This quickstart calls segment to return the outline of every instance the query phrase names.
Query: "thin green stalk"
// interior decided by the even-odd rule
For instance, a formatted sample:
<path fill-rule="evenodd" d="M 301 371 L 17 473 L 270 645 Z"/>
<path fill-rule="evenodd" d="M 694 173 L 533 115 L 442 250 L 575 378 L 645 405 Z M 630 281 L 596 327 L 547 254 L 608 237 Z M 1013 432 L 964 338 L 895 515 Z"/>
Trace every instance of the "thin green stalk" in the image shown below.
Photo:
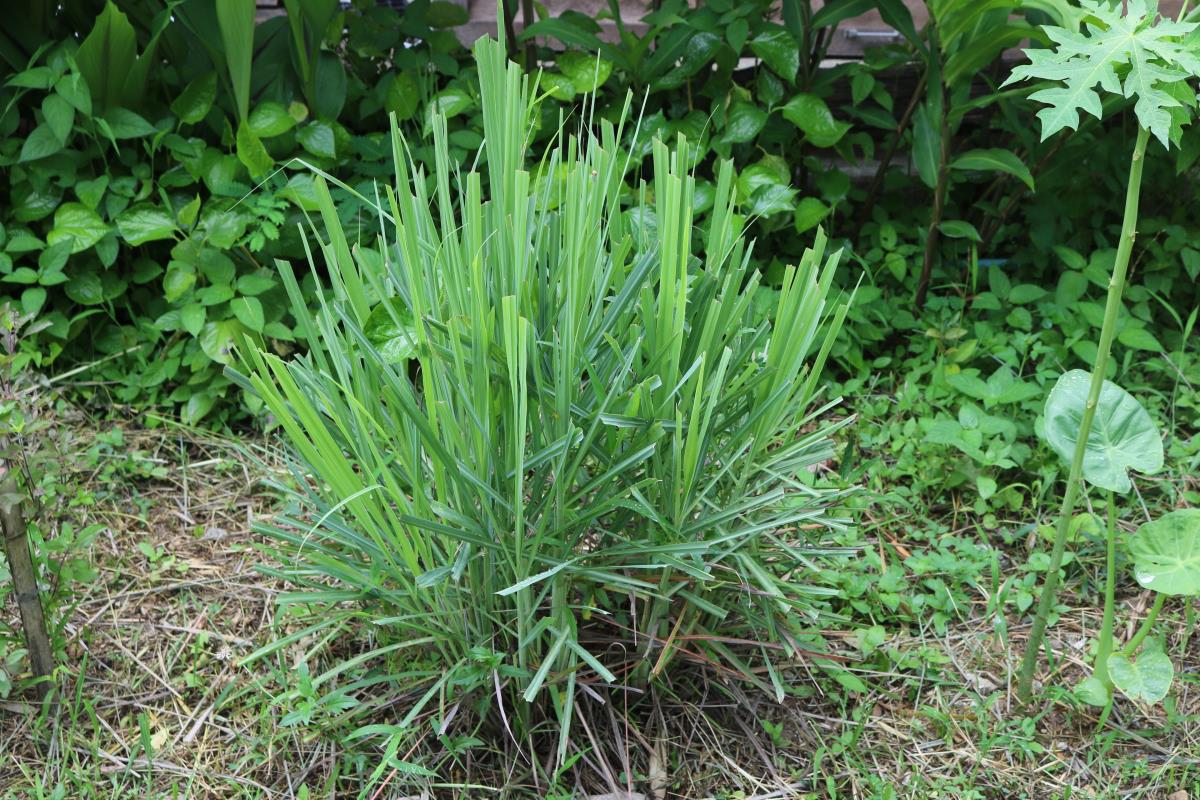
<path fill-rule="evenodd" d="M 1151 630 L 1164 604 L 1166 595 L 1157 592 L 1154 602 L 1147 616 L 1134 636 L 1122 651 L 1122 655 L 1129 657 L 1133 655 Z"/>
<path fill-rule="evenodd" d="M 1106 570 L 1104 593 L 1104 605 L 1102 625 L 1098 644 L 1094 674 L 1109 691 L 1111 697 L 1113 685 L 1107 669 L 1107 661 L 1113 650 L 1113 632 L 1115 607 L 1115 586 L 1116 566 L 1115 562 L 1116 540 L 1116 509 L 1114 492 L 1108 491 L 1107 496 Z"/>
<path fill-rule="evenodd" d="M 1049 566 L 1027 644 L 1018 682 L 1018 699 L 1027 703 L 1031 696 L 1033 677 L 1047 622 L 1056 600 L 1058 579 L 1071 517 L 1074 509 L 1082 476 L 1082 464 L 1106 369 L 1119 311 L 1136 230 L 1140 190 L 1146 149 L 1150 133 L 1140 124 L 1131 160 L 1121 234 L 1112 275 L 1110 281 L 1099 343 L 1092 371 L 1088 399 L 1082 418 L 1077 442 L 1068 476 Z"/>

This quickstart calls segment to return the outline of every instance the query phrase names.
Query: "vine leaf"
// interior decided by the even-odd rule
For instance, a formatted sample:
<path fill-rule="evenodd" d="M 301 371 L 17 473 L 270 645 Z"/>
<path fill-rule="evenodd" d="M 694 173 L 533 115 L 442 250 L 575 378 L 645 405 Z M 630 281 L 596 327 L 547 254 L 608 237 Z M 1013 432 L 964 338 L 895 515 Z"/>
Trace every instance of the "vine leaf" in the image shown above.
<path fill-rule="evenodd" d="M 1200 75 L 1200 60 L 1185 39 L 1198 25 L 1160 19 L 1155 4 L 1146 0 L 1128 0 L 1128 14 L 1121 16 L 1119 1 L 1082 0 L 1087 35 L 1051 25 L 1043 29 L 1058 48 L 1027 50 L 1031 62 L 1016 67 L 1004 85 L 1031 78 L 1053 81 L 1062 84 L 1034 91 L 1029 98 L 1048 106 L 1037 113 L 1042 122 L 1042 140 L 1064 128 L 1078 128 L 1080 110 L 1101 118 L 1101 99 L 1096 87 L 1110 93 L 1136 99 L 1134 110 L 1141 126 L 1147 129 L 1166 147 L 1171 142 L 1178 143 L 1182 127 L 1190 118 L 1190 110 L 1196 106 L 1196 92 L 1186 85 L 1186 79 Z"/>

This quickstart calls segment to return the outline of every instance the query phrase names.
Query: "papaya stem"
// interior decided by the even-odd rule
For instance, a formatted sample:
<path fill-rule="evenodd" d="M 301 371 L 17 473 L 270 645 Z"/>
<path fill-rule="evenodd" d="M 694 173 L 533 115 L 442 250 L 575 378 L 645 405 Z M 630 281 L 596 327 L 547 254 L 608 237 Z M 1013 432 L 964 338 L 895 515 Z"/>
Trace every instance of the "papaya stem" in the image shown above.
<path fill-rule="evenodd" d="M 1071 517 L 1073 513 L 1082 477 L 1083 461 L 1105 374 L 1120 308 L 1133 244 L 1135 240 L 1141 182 L 1149 131 L 1140 125 L 1131 159 L 1120 240 L 1109 285 L 1101 334 L 1091 374 L 1091 382 L 1065 489 L 1048 570 L 1036 610 L 1020 671 L 1017 692 L 1019 701 L 1027 704 L 1031 698 L 1033 678 L 1049 617 L 1055 606 L 1060 571 Z"/>

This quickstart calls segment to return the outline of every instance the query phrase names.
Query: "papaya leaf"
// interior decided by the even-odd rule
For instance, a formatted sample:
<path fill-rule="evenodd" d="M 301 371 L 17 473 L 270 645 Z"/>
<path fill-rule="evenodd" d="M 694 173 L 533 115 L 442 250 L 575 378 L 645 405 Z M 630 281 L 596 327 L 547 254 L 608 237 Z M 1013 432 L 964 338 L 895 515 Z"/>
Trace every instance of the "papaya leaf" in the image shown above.
<path fill-rule="evenodd" d="M 1029 50 L 1030 63 L 1016 67 L 1005 84 L 1028 79 L 1042 79 L 1060 84 L 1033 92 L 1029 98 L 1048 106 L 1039 111 L 1043 140 L 1063 128 L 1078 129 L 1080 110 L 1101 118 L 1101 99 L 1096 87 L 1110 93 L 1136 99 L 1134 110 L 1141 126 L 1150 131 L 1166 148 L 1172 140 L 1177 143 L 1181 124 L 1177 112 L 1184 109 L 1174 88 L 1191 77 L 1200 76 L 1200 59 L 1183 40 L 1197 25 L 1159 19 L 1156 2 L 1129 0 L 1125 16 L 1120 13 L 1121 4 L 1102 0 L 1082 0 L 1081 5 L 1087 15 L 1086 34 L 1050 25 L 1043 29 L 1058 48 Z"/>

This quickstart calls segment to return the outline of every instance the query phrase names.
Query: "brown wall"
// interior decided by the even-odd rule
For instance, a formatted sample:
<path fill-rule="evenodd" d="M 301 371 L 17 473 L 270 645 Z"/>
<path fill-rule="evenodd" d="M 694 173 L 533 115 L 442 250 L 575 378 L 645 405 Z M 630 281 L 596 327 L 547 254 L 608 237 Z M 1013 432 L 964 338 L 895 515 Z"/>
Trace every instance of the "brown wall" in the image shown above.
<path fill-rule="evenodd" d="M 886 42 L 898 37 L 875 11 L 847 20 L 840 25 L 829 51 L 832 56 L 845 55 L 849 56 L 861 53 L 864 46 L 874 43 Z M 496 0 L 449 0 L 468 8 L 468 22 L 457 31 L 461 40 L 468 43 L 485 34 L 496 35 Z M 608 13 L 609 0 L 542 0 L 551 17 L 559 16 L 563 11 L 572 10 L 594 17 L 601 13 Z M 619 0 L 623 20 L 636 30 L 642 27 L 637 23 L 649 10 L 651 0 Z M 919 29 L 927 22 L 928 12 L 925 0 L 904 0 Z M 282 12 L 282 0 L 258 0 L 260 17 Z M 1175 16 L 1185 0 L 1160 0 L 1160 9 L 1164 16 Z M 597 20 L 604 31 L 612 31 L 612 20 Z M 821 8 L 826 0 L 813 0 L 814 8 Z M 694 6 L 705 0 L 690 0 Z"/>

